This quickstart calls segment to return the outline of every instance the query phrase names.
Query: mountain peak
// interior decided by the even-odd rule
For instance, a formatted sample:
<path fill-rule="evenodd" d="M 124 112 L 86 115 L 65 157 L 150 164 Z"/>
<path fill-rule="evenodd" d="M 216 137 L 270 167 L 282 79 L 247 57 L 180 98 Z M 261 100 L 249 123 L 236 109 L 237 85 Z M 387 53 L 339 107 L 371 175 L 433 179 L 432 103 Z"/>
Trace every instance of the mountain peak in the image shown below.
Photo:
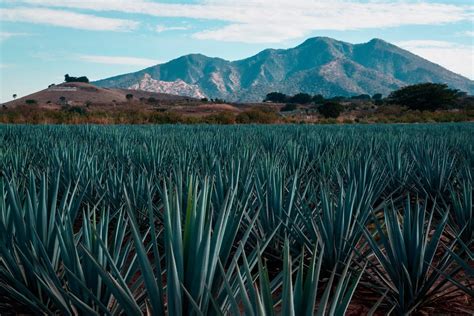
<path fill-rule="evenodd" d="M 340 42 L 332 38 L 326 37 L 311 37 L 313 38 L 309 38 L 299 45 L 296 47 L 302 47 L 306 46 L 322 44 L 322 43 L 327 44 L 332 44 Z"/>
<path fill-rule="evenodd" d="M 369 41 L 369 42 L 362 44 L 358 44 L 360 45 L 364 45 L 368 46 L 381 48 L 392 47 L 396 47 L 396 46 L 382 39 L 377 38 L 374 38 Z"/>

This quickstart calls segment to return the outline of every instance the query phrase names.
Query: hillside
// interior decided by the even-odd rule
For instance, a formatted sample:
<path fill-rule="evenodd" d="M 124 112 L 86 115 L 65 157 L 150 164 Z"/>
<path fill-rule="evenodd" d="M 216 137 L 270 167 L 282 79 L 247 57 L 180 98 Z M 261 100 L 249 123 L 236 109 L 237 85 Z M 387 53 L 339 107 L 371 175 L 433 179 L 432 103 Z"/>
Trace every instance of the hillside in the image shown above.
<path fill-rule="evenodd" d="M 134 90 L 106 88 L 97 87 L 91 84 L 73 82 L 75 83 L 64 83 L 52 86 L 45 89 L 17 99 L 16 100 L 5 103 L 5 107 L 13 107 L 27 103 L 27 100 L 34 100 L 38 106 L 55 107 L 65 105 L 73 105 L 82 106 L 88 104 L 98 106 L 103 106 L 140 103 L 140 99 L 147 99 L 152 98 L 158 102 L 164 102 L 164 103 L 184 101 L 194 101 L 189 98 L 180 96 L 153 92 Z M 134 96 L 128 101 L 126 97 L 128 93 Z"/>
<path fill-rule="evenodd" d="M 375 39 L 363 44 L 352 44 L 323 37 L 315 37 L 307 40 L 299 46 L 288 49 L 267 49 L 251 57 L 236 61 L 228 61 L 218 58 L 212 58 L 199 54 L 186 55 L 166 63 L 147 68 L 140 71 L 101 80 L 93 83 L 101 87 L 133 89 L 184 95 L 200 98 L 204 97 L 225 99 L 231 101 L 261 101 L 268 92 L 278 91 L 288 94 L 294 94 L 302 91 L 311 94 L 322 94 L 326 97 L 340 95 L 371 94 L 378 93 L 387 94 L 391 91 L 405 85 L 423 82 L 433 82 L 446 83 L 450 86 L 474 94 L 474 81 L 468 79 L 396 46 L 379 39 Z"/>

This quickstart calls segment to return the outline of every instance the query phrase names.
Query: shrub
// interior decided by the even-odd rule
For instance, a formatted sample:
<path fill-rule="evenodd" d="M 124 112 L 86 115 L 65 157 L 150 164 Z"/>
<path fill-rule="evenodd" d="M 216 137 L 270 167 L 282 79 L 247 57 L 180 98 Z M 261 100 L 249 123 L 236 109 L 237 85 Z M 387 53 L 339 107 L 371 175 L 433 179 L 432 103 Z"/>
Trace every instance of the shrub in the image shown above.
<path fill-rule="evenodd" d="M 150 123 L 159 124 L 169 124 L 182 123 L 183 119 L 178 113 L 174 112 L 166 112 L 164 113 L 154 113 L 154 114 L 150 116 Z"/>
<path fill-rule="evenodd" d="M 236 119 L 236 122 L 242 124 L 249 124 L 254 123 L 269 124 L 277 122 L 279 118 L 277 114 L 273 110 L 265 109 L 253 109 L 246 111 L 239 114 Z"/>
<path fill-rule="evenodd" d="M 82 107 L 78 106 L 63 106 L 61 109 L 65 112 L 73 114 L 85 115 L 87 112 L 87 110 Z"/>
<path fill-rule="evenodd" d="M 285 106 L 280 109 L 281 112 L 292 111 L 293 111 L 297 109 L 297 105 L 294 103 L 287 103 Z"/>
<path fill-rule="evenodd" d="M 318 107 L 318 112 L 326 118 L 337 118 L 341 113 L 344 109 L 342 105 L 336 102 L 327 102 L 322 105 Z"/>
<path fill-rule="evenodd" d="M 158 100 L 153 97 L 149 97 L 147 100 L 148 103 L 153 104 L 154 104 L 158 102 Z"/>
<path fill-rule="evenodd" d="M 204 122 L 211 124 L 234 124 L 236 120 L 236 116 L 233 113 L 229 112 L 222 112 L 220 113 L 212 114 L 204 118 L 203 119 Z"/>
<path fill-rule="evenodd" d="M 36 105 L 37 103 L 37 101 L 33 99 L 29 99 L 25 100 L 25 103 L 29 105 Z"/>
<path fill-rule="evenodd" d="M 131 93 L 127 94 L 126 93 L 126 97 L 127 101 L 131 101 L 133 98 L 133 94 L 129 94 Z"/>

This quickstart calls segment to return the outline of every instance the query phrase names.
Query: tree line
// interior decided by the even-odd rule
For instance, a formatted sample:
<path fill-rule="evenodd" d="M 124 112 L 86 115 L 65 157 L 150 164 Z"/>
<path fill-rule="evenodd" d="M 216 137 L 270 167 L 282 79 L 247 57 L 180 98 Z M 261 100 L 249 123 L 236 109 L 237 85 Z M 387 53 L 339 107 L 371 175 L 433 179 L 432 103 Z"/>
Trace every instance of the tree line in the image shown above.
<path fill-rule="evenodd" d="M 466 98 L 467 94 L 456 89 L 449 88 L 446 84 L 434 83 L 423 83 L 406 86 L 392 92 L 388 96 L 384 98 L 381 93 L 377 93 L 371 96 L 367 94 L 363 94 L 349 97 L 342 96 L 338 96 L 330 98 L 325 98 L 320 94 L 312 95 L 305 93 L 298 93 L 292 96 L 277 92 L 272 92 L 266 95 L 264 102 L 283 103 L 287 103 L 281 111 L 291 111 L 297 108 L 297 104 L 304 105 L 313 104 L 317 105 L 320 113 L 326 117 L 338 117 L 340 113 L 344 110 L 342 103 L 358 100 L 370 102 L 376 105 L 382 105 L 386 104 L 403 106 L 412 110 L 429 111 L 454 108 L 458 107 L 460 99 Z"/>

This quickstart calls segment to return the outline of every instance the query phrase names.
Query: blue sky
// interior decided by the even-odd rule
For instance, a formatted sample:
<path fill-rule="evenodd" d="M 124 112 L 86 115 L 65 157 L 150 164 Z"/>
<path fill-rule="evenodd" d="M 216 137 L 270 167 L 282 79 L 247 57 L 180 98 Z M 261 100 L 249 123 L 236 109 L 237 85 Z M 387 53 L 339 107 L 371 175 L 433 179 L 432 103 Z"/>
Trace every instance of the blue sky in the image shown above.
<path fill-rule="evenodd" d="M 193 0 L 185 1 L 129 0 L 2 0 L 0 7 L 0 102 L 11 100 L 13 92 L 21 96 L 46 88 L 49 84 L 62 82 L 64 74 L 85 75 L 94 80 L 137 70 L 190 53 L 200 53 L 232 60 L 248 57 L 266 48 L 286 48 L 295 46 L 308 37 L 327 36 L 354 43 L 366 42 L 373 38 L 380 38 L 398 45 L 474 80 L 474 6 L 471 0 L 410 1 L 358 0 L 333 1 L 325 0 Z"/>

